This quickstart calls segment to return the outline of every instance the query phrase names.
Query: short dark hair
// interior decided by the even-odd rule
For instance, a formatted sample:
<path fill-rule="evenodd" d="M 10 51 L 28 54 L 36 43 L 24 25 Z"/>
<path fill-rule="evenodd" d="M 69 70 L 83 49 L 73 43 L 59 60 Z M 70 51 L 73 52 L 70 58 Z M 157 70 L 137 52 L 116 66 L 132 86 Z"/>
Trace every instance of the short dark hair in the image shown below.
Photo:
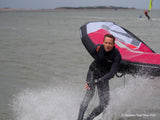
<path fill-rule="evenodd" d="M 104 37 L 105 40 L 105 37 L 108 37 L 113 39 L 113 43 L 115 43 L 115 37 L 111 34 L 106 34 Z"/>

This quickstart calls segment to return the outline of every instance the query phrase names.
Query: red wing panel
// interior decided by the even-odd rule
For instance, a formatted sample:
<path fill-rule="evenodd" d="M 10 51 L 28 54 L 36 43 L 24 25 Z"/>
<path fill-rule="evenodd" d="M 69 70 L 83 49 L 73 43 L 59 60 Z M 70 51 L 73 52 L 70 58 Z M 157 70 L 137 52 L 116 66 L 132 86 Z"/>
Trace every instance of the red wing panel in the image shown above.
<path fill-rule="evenodd" d="M 113 34 L 116 38 L 118 40 L 122 42 L 131 49 L 135 51 L 149 52 L 153 53 L 154 51 L 150 48 L 137 37 L 132 33 L 124 28 L 117 25 L 111 22 L 91 22 L 93 23 L 88 23 L 87 26 L 87 33 L 91 40 L 96 44 L 101 44 L 103 40 L 103 36 L 107 33 Z"/>
<path fill-rule="evenodd" d="M 160 65 L 160 54 L 145 52 L 138 51 L 134 51 L 123 44 L 122 42 L 116 41 L 116 48 L 118 48 L 121 54 L 122 58 L 122 60 L 124 60 L 132 62 L 140 63 L 149 64 Z"/>

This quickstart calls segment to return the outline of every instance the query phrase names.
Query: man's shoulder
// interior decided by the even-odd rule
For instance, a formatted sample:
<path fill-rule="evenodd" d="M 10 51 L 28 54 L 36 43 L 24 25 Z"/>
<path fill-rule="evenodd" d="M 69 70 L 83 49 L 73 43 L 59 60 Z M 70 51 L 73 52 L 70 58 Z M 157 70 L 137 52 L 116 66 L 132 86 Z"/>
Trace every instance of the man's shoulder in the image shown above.
<path fill-rule="evenodd" d="M 97 53 L 100 49 L 100 47 L 101 49 L 103 45 L 101 44 L 97 44 L 96 47 L 96 51 Z"/>
<path fill-rule="evenodd" d="M 114 52 L 115 50 L 115 55 L 116 59 L 122 60 L 121 59 L 121 55 L 118 49 L 116 47 L 115 49 Z"/>
<path fill-rule="evenodd" d="M 115 50 L 114 51 L 119 54 L 120 54 L 119 50 L 115 47 Z"/>

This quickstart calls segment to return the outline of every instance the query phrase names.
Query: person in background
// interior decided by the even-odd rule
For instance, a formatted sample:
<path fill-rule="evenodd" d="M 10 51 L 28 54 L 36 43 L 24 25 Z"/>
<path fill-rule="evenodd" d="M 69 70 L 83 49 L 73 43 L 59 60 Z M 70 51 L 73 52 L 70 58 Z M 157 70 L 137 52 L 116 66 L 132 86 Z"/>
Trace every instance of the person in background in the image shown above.
<path fill-rule="evenodd" d="M 149 19 L 147 20 L 150 20 L 150 16 L 148 14 L 149 10 L 145 10 L 144 12 L 145 16 Z"/>
<path fill-rule="evenodd" d="M 93 109 L 93 110 L 88 116 L 85 120 L 92 120 L 97 116 L 104 111 L 105 107 L 108 105 L 109 97 L 109 81 L 117 72 L 120 66 L 121 58 L 121 56 L 118 50 L 118 49 L 115 48 L 115 38 L 114 36 L 110 34 L 106 34 L 104 37 L 104 40 L 102 45 L 97 45 L 95 49 L 95 60 L 90 64 L 88 72 L 85 87 L 87 90 L 84 98 L 80 106 L 79 114 L 78 116 L 78 120 L 83 120 L 84 114 L 87 108 L 89 103 L 93 97 L 95 92 L 95 87 L 97 87 L 99 99 L 99 105 Z"/>

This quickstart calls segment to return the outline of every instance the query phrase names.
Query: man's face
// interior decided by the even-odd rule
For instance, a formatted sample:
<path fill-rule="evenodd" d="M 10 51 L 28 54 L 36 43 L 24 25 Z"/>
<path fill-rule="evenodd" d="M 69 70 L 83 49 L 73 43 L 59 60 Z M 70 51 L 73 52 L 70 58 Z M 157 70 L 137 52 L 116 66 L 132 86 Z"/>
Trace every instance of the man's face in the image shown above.
<path fill-rule="evenodd" d="M 114 46 L 113 39 L 109 37 L 105 37 L 104 41 L 103 42 L 104 48 L 106 52 L 108 52 L 112 50 Z"/>

